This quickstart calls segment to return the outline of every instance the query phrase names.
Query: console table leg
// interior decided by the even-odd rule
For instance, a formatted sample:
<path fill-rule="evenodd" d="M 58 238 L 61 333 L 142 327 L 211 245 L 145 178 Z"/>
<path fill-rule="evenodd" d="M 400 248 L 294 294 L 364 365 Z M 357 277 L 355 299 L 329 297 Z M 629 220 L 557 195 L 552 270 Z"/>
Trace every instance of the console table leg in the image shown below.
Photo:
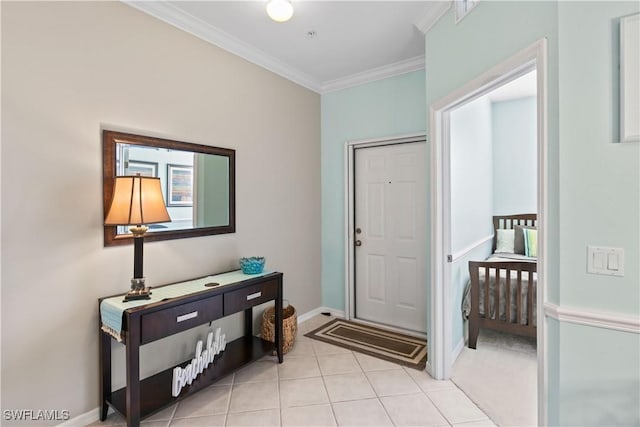
<path fill-rule="evenodd" d="M 252 307 L 249 308 L 244 310 L 244 335 L 248 337 L 253 336 L 253 312 Z"/>
<path fill-rule="evenodd" d="M 275 340 L 277 351 L 278 359 L 279 363 L 283 363 L 283 305 L 282 284 L 282 280 L 280 279 L 277 295 L 275 301 Z"/>
<path fill-rule="evenodd" d="M 107 396 L 109 396 L 112 390 L 111 373 L 111 337 L 107 334 L 101 331 L 100 332 L 100 337 L 99 346 L 100 356 L 101 390 L 100 403 L 101 401 L 100 420 L 105 421 L 108 411 Z"/>
<path fill-rule="evenodd" d="M 140 375 L 139 357 L 140 337 L 140 320 L 139 316 L 130 316 L 128 320 L 129 330 L 125 352 L 127 362 L 126 365 L 126 415 L 128 427 L 138 427 L 140 424 Z"/>

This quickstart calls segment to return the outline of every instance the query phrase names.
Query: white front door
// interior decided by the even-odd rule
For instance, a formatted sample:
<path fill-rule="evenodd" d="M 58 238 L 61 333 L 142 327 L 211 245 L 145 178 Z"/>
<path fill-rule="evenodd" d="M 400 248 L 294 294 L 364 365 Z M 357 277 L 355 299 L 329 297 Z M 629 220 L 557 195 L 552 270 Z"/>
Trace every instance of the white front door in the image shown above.
<path fill-rule="evenodd" d="M 354 236 L 355 246 L 355 318 L 393 326 L 422 333 L 426 332 L 426 178 L 426 151 L 424 142 L 417 142 L 355 149 L 355 204 Z"/>

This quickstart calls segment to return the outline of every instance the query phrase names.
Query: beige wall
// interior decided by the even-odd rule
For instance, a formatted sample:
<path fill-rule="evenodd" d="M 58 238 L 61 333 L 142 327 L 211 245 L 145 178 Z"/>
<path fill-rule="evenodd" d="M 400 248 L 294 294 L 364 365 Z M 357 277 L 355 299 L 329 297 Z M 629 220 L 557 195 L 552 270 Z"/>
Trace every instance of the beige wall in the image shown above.
<path fill-rule="evenodd" d="M 266 255 L 268 268 L 285 272 L 285 296 L 302 313 L 320 306 L 320 96 L 123 4 L 114 2 L 42 3 L 14 3 L 2 1 L 2 409 L 68 409 L 74 417 L 98 407 L 97 298 L 127 290 L 132 272 L 132 246 L 103 248 L 102 227 L 101 128 L 109 128 L 237 149 L 237 233 L 145 244 L 145 274 L 150 285 L 172 282 L 235 268 L 240 255 Z M 149 345 L 143 349 L 143 373 L 155 372 L 187 356 L 202 328 Z M 239 334 L 241 319 L 236 315 L 224 324 L 230 334 Z M 122 365 L 122 347 L 115 350 L 114 363 Z M 113 379 L 120 386 L 123 380 L 121 366 Z"/>

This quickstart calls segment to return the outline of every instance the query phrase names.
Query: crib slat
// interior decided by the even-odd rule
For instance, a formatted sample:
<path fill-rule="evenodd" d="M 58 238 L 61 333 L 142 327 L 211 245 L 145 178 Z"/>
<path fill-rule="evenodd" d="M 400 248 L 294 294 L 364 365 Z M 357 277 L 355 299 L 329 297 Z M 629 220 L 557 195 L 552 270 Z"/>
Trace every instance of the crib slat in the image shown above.
<path fill-rule="evenodd" d="M 499 320 L 500 318 L 500 289 L 501 285 L 500 276 L 501 270 L 500 268 L 496 268 L 496 278 L 495 291 L 493 296 L 495 311 L 495 320 Z"/>
<path fill-rule="evenodd" d="M 484 296 L 485 300 L 484 309 L 484 317 L 488 319 L 492 318 L 491 317 L 490 307 L 489 303 L 490 299 L 489 297 L 490 291 L 490 280 L 489 267 L 485 267 L 485 285 Z"/>
<path fill-rule="evenodd" d="M 528 292 L 527 305 L 528 311 L 527 324 L 531 326 L 533 325 L 533 315 L 534 299 L 533 292 L 534 288 L 533 283 L 533 274 L 530 270 L 528 273 Z"/>
<path fill-rule="evenodd" d="M 507 323 L 511 323 L 511 270 L 507 269 L 507 275 L 505 280 L 506 300 L 506 318 L 505 318 Z"/>
<path fill-rule="evenodd" d="M 522 320 L 522 296 L 521 298 L 522 292 L 522 272 L 518 270 L 517 275 L 517 282 L 516 305 L 516 316 L 517 324 L 521 324 Z"/>

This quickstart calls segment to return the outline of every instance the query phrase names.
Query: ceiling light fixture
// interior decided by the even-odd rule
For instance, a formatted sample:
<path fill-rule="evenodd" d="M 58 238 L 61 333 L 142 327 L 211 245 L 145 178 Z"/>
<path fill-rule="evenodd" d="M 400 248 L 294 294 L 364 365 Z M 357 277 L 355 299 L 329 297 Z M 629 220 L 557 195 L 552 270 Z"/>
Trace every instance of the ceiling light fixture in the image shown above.
<path fill-rule="evenodd" d="M 292 17 L 293 13 L 293 6 L 289 0 L 270 0 L 267 4 L 266 9 L 268 14 L 271 19 L 277 22 L 286 22 Z"/>

